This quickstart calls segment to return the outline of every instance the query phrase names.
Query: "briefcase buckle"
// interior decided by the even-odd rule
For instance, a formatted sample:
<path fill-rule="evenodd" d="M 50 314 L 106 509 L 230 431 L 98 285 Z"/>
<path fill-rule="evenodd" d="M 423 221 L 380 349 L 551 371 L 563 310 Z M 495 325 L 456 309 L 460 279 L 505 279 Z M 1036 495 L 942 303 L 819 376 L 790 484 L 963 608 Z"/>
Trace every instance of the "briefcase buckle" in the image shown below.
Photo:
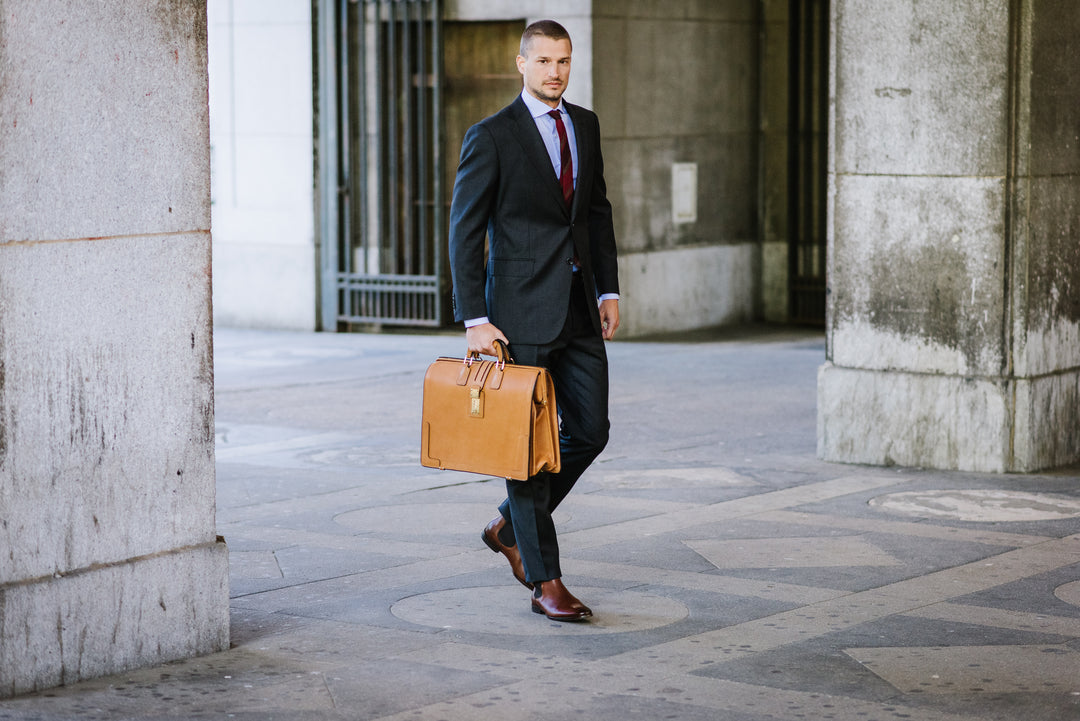
<path fill-rule="evenodd" d="M 472 387 L 470 390 L 470 416 L 479 418 L 483 416 L 483 401 L 481 388 L 477 387 Z"/>

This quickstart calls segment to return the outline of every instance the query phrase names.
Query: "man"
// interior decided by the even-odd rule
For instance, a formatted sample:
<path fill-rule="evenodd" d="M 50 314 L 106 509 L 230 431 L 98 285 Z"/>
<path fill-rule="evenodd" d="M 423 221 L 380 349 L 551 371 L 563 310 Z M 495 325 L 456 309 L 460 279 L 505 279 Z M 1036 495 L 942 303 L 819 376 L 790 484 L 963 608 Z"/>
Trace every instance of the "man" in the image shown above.
<path fill-rule="evenodd" d="M 523 77 L 523 93 L 508 106 L 469 129 L 464 139 L 450 214 L 450 251 L 456 320 L 465 321 L 468 351 L 494 355 L 494 341 L 505 341 L 517 363 L 546 367 L 552 374 L 561 421 L 561 472 L 540 474 L 526 481 L 507 480 L 507 496 L 497 517 L 483 530 L 482 539 L 493 551 L 504 553 L 517 580 L 533 590 L 532 611 L 556 620 L 577 621 L 593 615 L 563 584 L 552 513 L 607 443 L 609 429 L 607 360 L 604 341 L 613 337 L 619 323 L 616 244 L 604 179 L 598 120 L 593 112 L 561 101 L 570 75 L 572 44 L 565 28 L 547 19 L 529 25 L 523 33 L 516 66 Z M 485 232 L 490 246 L 485 263 Z"/>

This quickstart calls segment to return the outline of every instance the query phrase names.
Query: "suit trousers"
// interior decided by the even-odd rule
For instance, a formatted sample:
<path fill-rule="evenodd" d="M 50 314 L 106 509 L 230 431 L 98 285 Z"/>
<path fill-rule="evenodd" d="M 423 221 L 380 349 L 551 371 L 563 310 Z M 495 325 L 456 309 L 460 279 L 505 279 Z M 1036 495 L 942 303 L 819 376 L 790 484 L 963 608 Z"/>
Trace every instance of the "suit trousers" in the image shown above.
<path fill-rule="evenodd" d="M 575 273 L 564 328 L 554 341 L 540 345 L 514 344 L 511 338 L 510 353 L 517 363 L 546 367 L 552 375 L 560 421 L 561 469 L 559 473 L 542 472 L 525 481 L 507 480 L 507 498 L 499 508 L 507 523 L 503 530 L 503 542 L 512 545 L 515 541 L 522 559 L 527 580 L 533 583 L 561 578 L 558 541 L 551 515 L 587 468 L 605 447 L 609 436 L 608 397 L 608 365 L 604 339 L 595 331 L 588 304 L 597 302 L 589 299 L 579 273 Z"/>

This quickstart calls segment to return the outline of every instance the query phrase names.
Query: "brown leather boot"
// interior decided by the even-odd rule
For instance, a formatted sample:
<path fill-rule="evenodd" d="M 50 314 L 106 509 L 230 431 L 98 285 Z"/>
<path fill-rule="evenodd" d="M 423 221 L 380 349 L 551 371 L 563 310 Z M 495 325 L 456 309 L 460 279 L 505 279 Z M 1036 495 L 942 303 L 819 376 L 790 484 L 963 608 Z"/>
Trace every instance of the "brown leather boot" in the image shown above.
<path fill-rule="evenodd" d="M 535 586 L 526 580 L 521 558 L 516 546 L 506 546 L 499 539 L 499 532 L 507 523 L 501 514 L 487 525 L 482 533 L 482 540 L 493 552 L 502 553 L 509 561 L 513 575 L 521 584 L 532 590 Z"/>
<path fill-rule="evenodd" d="M 569 592 L 559 578 L 538 583 L 531 602 L 533 612 L 544 615 L 550 619 L 560 621 L 578 621 L 592 616 L 592 611 Z"/>

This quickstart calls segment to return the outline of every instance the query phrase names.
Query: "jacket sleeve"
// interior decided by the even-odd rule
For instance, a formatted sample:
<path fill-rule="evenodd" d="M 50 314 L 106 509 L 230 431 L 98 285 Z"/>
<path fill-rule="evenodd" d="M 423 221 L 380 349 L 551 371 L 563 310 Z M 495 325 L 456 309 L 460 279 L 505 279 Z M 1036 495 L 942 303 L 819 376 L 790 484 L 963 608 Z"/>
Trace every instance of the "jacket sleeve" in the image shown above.
<path fill-rule="evenodd" d="M 593 135 L 592 140 L 595 151 L 595 171 L 589 203 L 589 226 L 590 254 L 597 295 L 608 293 L 619 293 L 616 244 L 611 205 L 607 197 L 598 120 L 592 114 L 590 130 Z"/>
<path fill-rule="evenodd" d="M 498 153 L 490 131 L 480 123 L 471 127 L 465 135 L 452 196 L 449 224 L 449 257 L 453 284 L 455 320 L 460 321 L 489 315 L 485 298 L 485 241 L 487 226 L 492 215 L 499 181 Z"/>

